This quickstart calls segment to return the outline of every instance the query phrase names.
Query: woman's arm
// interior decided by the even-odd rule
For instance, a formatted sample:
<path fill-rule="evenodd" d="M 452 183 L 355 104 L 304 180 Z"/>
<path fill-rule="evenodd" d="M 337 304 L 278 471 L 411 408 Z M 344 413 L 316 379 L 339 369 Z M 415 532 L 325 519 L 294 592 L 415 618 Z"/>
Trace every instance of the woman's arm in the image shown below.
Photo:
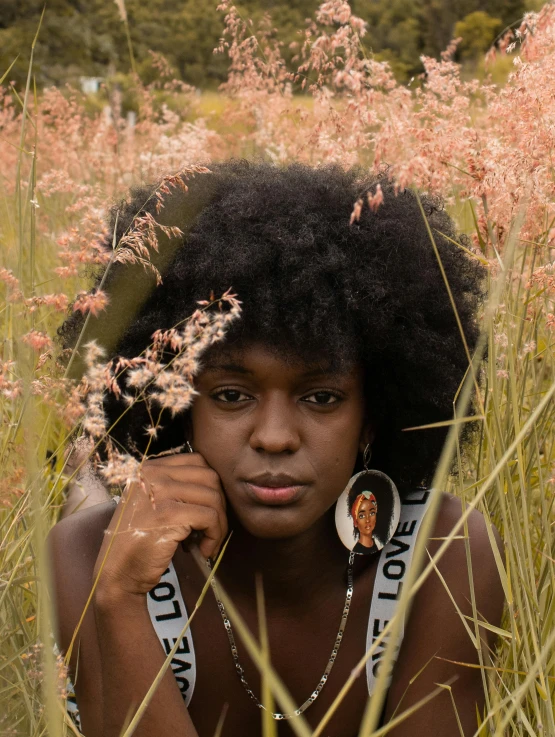
<path fill-rule="evenodd" d="M 416 596 L 387 699 L 386 722 L 437 689 L 438 684 L 451 685 L 388 734 L 394 737 L 451 737 L 461 734 L 457 719 L 457 713 L 464 735 L 473 735 L 477 728 L 477 707 L 482 714 L 485 700 L 482 673 L 478 668 L 453 665 L 452 661 L 477 665 L 479 661 L 478 653 L 451 598 L 455 601 L 470 630 L 474 634 L 474 629 L 465 542 L 462 538 L 452 542 L 437 566 L 451 595 L 447 591 L 437 572 L 433 571 Z M 468 527 L 476 605 L 479 619 L 499 627 L 504 601 L 504 595 L 483 516 L 473 511 L 468 521 Z M 447 537 L 462 514 L 460 500 L 445 495 L 428 551 L 432 557 L 443 541 L 438 538 Z M 490 666 L 489 653 L 494 646 L 495 638 L 490 631 L 481 626 L 480 631 L 484 665 Z M 495 533 L 499 547 L 501 543 L 499 536 Z M 427 555 L 424 566 L 430 561 Z M 485 683 L 489 680 L 486 672 Z"/>
<path fill-rule="evenodd" d="M 148 691 L 164 662 L 166 657 L 152 626 L 146 603 L 146 597 L 129 597 L 112 598 L 100 593 L 95 599 L 95 614 L 102 667 L 103 737 L 118 737 L 122 732 L 122 725 L 127 724 Z M 184 702 L 172 671 L 169 667 L 134 733 L 136 737 L 167 736 L 198 737 Z"/>
<path fill-rule="evenodd" d="M 199 454 L 187 454 L 146 461 L 141 469 L 142 482 L 127 486 L 119 504 L 100 504 L 66 518 L 51 531 L 50 540 L 55 599 L 59 623 L 58 642 L 63 653 L 67 651 L 95 581 L 96 587 L 73 648 L 70 662 L 84 734 L 93 737 L 118 737 L 133 716 L 166 659 L 147 610 L 146 596 L 158 582 L 172 559 L 177 547 L 194 529 L 204 532 L 198 547 L 205 558 L 216 553 L 227 533 L 225 502 L 219 478 Z M 168 669 L 134 733 L 138 737 L 180 734 L 184 737 L 197 737 L 172 671 Z"/>
<path fill-rule="evenodd" d="M 83 733 L 87 737 L 113 737 L 121 735 L 121 727 L 136 710 L 165 660 L 165 655 L 150 620 L 145 597 L 109 597 L 101 587 L 94 596 L 75 639 L 70 660 L 70 674 L 74 682 Z M 110 502 L 75 514 L 56 525 L 48 536 L 54 587 L 54 597 L 57 620 L 57 641 L 63 654 L 67 652 L 92 588 L 94 577 L 93 572 L 105 533 L 116 507 Z M 180 733 L 184 737 L 198 737 L 172 673 L 169 668 L 135 733 L 139 737 Z"/>

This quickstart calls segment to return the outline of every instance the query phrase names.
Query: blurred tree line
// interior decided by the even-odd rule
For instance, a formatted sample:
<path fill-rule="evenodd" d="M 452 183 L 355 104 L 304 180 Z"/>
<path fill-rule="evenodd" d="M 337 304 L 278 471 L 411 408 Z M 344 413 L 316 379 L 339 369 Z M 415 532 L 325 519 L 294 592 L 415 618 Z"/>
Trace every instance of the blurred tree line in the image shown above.
<path fill-rule="evenodd" d="M 390 61 L 399 79 L 406 80 L 421 71 L 420 54 L 438 56 L 456 34 L 464 38 L 457 52 L 462 59 L 480 56 L 507 26 L 517 23 L 527 9 L 538 4 L 538 0 L 350 0 L 353 11 L 368 22 L 368 32 L 363 45 L 378 58 Z M 77 83 L 81 75 L 104 77 L 130 72 L 130 61 L 124 25 L 116 2 L 112 0 L 48 0 L 35 54 L 36 79 L 39 85 Z M 147 83 L 156 75 L 148 50 L 163 54 L 175 70 L 178 78 L 201 88 L 215 88 L 225 78 L 227 63 L 224 56 L 212 54 L 222 32 L 222 16 L 217 12 L 215 0 L 125 0 L 138 75 Z M 17 56 L 10 78 L 20 84 L 25 80 L 30 49 L 44 4 L 44 0 L 0 0 L 0 77 Z M 321 0 L 243 0 L 236 4 L 243 15 L 255 19 L 270 11 L 279 37 L 284 43 L 284 57 L 292 57 L 290 43 L 299 39 L 298 30 L 305 27 L 305 18 L 311 17 Z"/>

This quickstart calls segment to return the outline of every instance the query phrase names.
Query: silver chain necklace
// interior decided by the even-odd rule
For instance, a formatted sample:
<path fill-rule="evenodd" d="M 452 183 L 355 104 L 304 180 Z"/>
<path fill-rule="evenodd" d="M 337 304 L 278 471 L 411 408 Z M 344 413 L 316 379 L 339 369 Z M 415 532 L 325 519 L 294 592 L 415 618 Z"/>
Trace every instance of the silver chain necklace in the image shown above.
<path fill-rule="evenodd" d="M 353 592 L 353 565 L 356 553 L 350 552 L 347 573 L 347 586 L 346 597 L 338 633 L 326 668 L 316 688 L 304 703 L 293 714 L 270 713 L 274 720 L 284 720 L 293 718 L 301 714 L 316 700 L 327 681 L 337 656 L 344 632 L 350 608 Z M 229 640 L 234 665 L 239 678 L 247 693 L 260 709 L 267 710 L 259 701 L 249 686 L 244 676 L 244 670 L 239 661 L 237 648 L 231 624 L 223 604 L 219 597 L 215 580 L 212 578 L 211 585 Z"/>

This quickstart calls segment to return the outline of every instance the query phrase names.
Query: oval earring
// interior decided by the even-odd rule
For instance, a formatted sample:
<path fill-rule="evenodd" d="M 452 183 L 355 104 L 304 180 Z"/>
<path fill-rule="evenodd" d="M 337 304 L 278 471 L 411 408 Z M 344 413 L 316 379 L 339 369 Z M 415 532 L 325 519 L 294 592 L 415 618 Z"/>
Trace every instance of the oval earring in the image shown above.
<path fill-rule="evenodd" d="M 378 553 L 392 538 L 398 525 L 401 508 L 400 496 L 392 479 L 380 471 L 369 469 L 371 454 L 371 447 L 368 443 L 363 452 L 364 470 L 352 477 L 336 503 L 335 518 L 337 532 L 343 544 L 353 553 L 367 555 Z"/>

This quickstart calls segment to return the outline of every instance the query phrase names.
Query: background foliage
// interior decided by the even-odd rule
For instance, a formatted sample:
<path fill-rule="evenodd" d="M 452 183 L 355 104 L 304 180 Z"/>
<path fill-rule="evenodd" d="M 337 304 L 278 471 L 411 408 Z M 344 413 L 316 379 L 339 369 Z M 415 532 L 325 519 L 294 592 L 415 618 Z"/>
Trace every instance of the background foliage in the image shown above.
<path fill-rule="evenodd" d="M 518 24 L 524 12 L 538 4 L 537 0 L 354 0 L 351 4 L 354 13 L 368 22 L 368 33 L 363 42 L 367 52 L 374 52 L 378 58 L 390 61 L 398 78 L 404 81 L 423 71 L 420 54 L 438 57 L 454 35 L 463 35 L 465 59 L 484 53 L 498 33 L 508 26 Z M 129 58 L 125 33 L 116 3 L 108 0 L 50 0 L 35 54 L 35 71 L 39 86 L 55 84 L 76 83 L 81 75 L 104 77 L 129 70 Z M 221 34 L 221 25 L 215 2 L 152 0 L 129 0 L 126 4 L 133 47 L 139 61 L 138 70 L 144 82 L 152 80 L 153 72 L 147 51 L 151 50 L 163 54 L 175 69 L 179 79 L 196 86 L 214 88 L 226 78 L 226 65 L 222 57 L 215 57 L 212 52 Z M 18 59 L 9 77 L 20 84 L 25 79 L 30 45 L 35 34 L 44 4 L 42 0 L 0 0 L 0 70 L 5 70 L 19 54 Z M 318 0 L 245 0 L 237 5 L 241 14 L 256 21 L 264 12 L 270 12 L 279 38 L 284 43 L 284 57 L 289 59 L 296 52 L 288 46 L 300 40 L 298 33 L 318 7 Z M 473 16 L 477 11 L 485 15 Z"/>

